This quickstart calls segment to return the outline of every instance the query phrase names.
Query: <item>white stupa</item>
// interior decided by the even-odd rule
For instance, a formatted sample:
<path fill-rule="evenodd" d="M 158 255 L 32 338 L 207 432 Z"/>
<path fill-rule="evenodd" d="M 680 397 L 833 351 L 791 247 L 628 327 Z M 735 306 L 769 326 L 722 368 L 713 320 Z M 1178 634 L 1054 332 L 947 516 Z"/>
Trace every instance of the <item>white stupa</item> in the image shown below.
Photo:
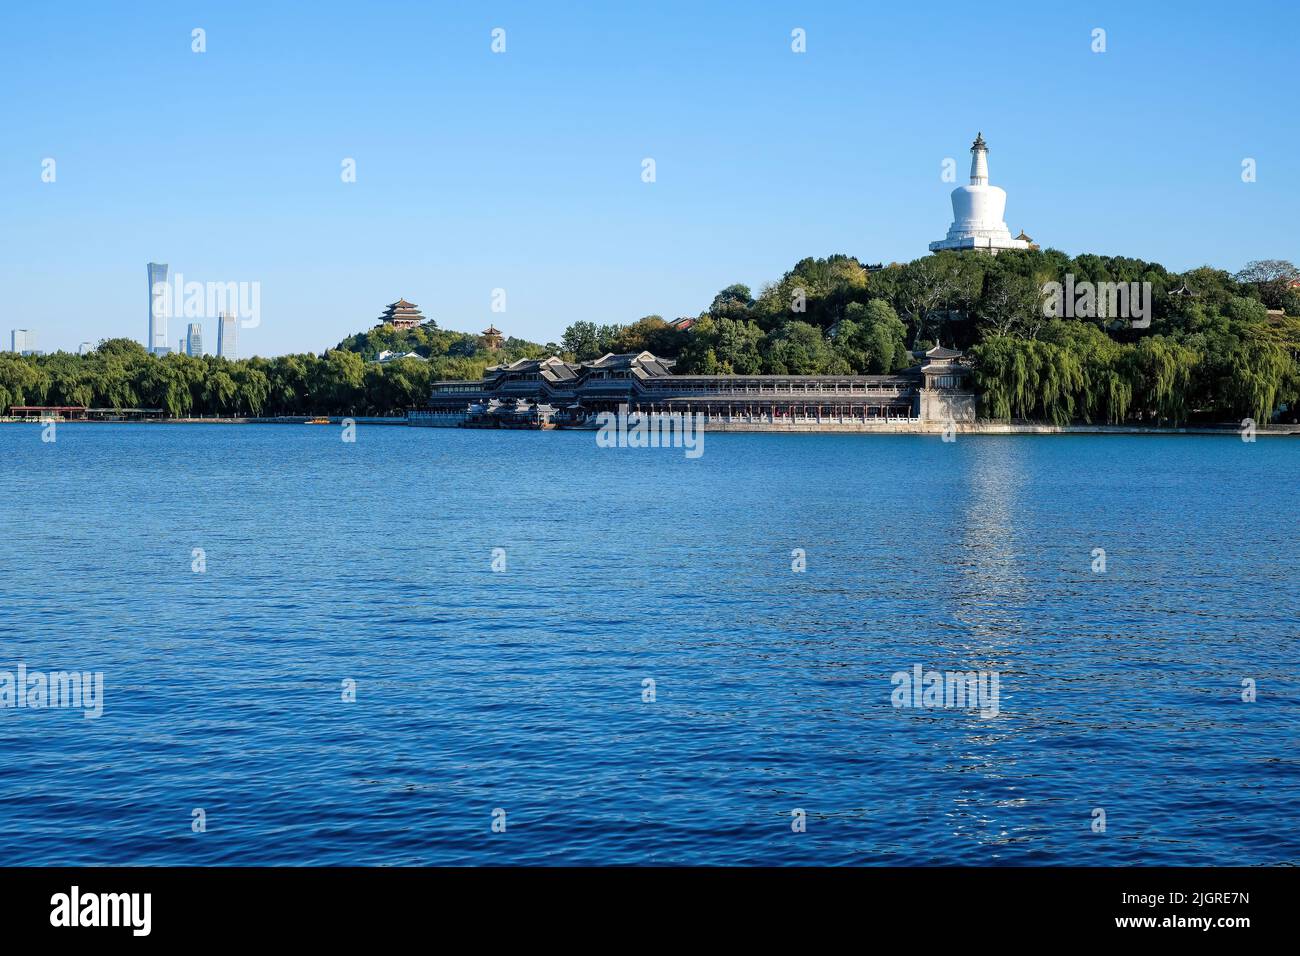
<path fill-rule="evenodd" d="M 1006 203 L 1006 194 L 1003 189 L 989 184 L 987 146 L 980 132 L 971 147 L 972 158 L 970 185 L 960 186 L 952 191 L 953 221 L 945 239 L 929 243 L 929 251 L 976 249 L 995 254 L 1002 249 L 1031 249 L 1031 242 L 1021 232 L 1021 237 L 1012 238 L 1003 217 Z"/>

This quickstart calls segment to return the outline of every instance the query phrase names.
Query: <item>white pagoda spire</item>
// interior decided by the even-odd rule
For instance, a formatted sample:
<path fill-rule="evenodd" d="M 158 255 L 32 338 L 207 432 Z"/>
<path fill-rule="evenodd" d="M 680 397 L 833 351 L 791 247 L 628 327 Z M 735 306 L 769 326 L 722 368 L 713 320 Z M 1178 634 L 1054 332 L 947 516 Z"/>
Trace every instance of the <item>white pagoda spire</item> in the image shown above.
<path fill-rule="evenodd" d="M 970 185 L 958 186 L 951 194 L 953 220 L 945 239 L 928 244 L 931 251 L 977 249 L 995 254 L 1002 249 L 1028 249 L 1031 245 L 1025 240 L 1012 238 L 1004 219 L 1006 192 L 999 187 L 990 185 L 987 156 L 988 147 L 980 132 L 971 146 L 972 155 Z"/>
<path fill-rule="evenodd" d="M 987 186 L 989 179 L 987 155 L 988 151 L 987 146 L 980 131 L 971 147 L 972 158 L 970 179 L 971 185 L 978 185 Z"/>

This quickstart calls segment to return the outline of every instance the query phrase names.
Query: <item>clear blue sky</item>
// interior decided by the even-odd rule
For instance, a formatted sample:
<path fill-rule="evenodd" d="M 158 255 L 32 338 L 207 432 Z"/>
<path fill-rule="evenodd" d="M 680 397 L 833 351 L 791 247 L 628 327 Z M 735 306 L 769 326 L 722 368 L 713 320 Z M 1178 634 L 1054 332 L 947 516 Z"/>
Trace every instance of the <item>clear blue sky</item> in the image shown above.
<path fill-rule="evenodd" d="M 989 140 L 992 181 L 1008 190 L 1007 224 L 1061 250 L 1144 256 L 1178 270 L 1206 263 L 1234 270 L 1251 258 L 1300 258 L 1300 133 L 1295 104 L 1300 16 L 1294 3 L 734 3 L 320 3 L 258 2 L 7 4 L 0 18 L 0 91 L 5 107 L 0 163 L 0 262 L 6 347 L 10 327 L 33 327 L 46 351 L 115 335 L 145 339 L 147 260 L 164 261 L 194 280 L 261 282 L 262 327 L 241 334 L 241 355 L 321 350 L 372 324 L 384 304 L 404 295 L 445 327 L 477 331 L 492 321 L 509 334 L 552 341 L 570 321 L 627 322 L 647 314 L 697 314 L 725 284 L 773 281 L 802 256 L 846 252 L 868 261 L 914 259 L 946 231 L 951 214 L 940 162 L 954 156 L 963 182 L 975 131 Z M 1107 53 L 1090 52 L 1092 28 L 1107 29 Z M 807 30 L 807 53 L 791 53 L 790 30 Z M 492 28 L 506 29 L 507 53 L 489 51 Z M 192 28 L 207 30 L 207 53 L 191 53 Z M 1242 158 L 1257 160 L 1258 182 L 1241 182 Z M 42 158 L 56 158 L 57 182 L 41 183 Z M 340 181 L 343 158 L 356 158 L 357 183 Z M 656 159 L 657 183 L 641 182 L 642 158 Z M 495 287 L 507 289 L 507 312 L 489 311 Z"/>

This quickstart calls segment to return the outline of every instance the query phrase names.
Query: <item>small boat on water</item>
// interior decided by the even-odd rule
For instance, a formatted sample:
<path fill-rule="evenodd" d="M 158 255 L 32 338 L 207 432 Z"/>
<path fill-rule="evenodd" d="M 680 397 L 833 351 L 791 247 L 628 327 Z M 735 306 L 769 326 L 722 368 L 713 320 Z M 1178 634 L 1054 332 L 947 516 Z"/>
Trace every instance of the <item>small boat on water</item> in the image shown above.
<path fill-rule="evenodd" d="M 330 424 L 330 419 L 327 417 L 316 417 L 306 421 L 305 424 L 313 425 Z"/>

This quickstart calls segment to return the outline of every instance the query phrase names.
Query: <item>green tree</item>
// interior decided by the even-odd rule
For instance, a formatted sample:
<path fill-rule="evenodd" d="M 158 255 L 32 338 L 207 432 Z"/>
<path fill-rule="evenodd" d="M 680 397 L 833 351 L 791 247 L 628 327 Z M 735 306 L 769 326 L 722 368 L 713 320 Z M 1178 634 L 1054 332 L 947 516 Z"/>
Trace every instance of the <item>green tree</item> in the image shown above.
<path fill-rule="evenodd" d="M 851 303 L 846 309 L 846 318 L 839 323 L 833 339 L 833 347 L 853 372 L 864 374 L 888 374 L 905 368 L 911 364 L 911 354 L 906 345 L 906 327 L 888 302 L 881 299 L 872 299 L 867 304 Z"/>
<path fill-rule="evenodd" d="M 718 319 L 705 315 L 691 327 L 686 345 L 679 354 L 676 371 L 681 374 L 760 374 L 763 369 L 763 358 L 760 351 L 765 336 L 754 322 L 742 320 Z"/>
<path fill-rule="evenodd" d="M 769 373 L 802 375 L 821 374 L 848 374 L 851 370 L 847 362 L 833 350 L 818 327 L 802 321 L 788 321 L 766 338 L 766 368 Z"/>
<path fill-rule="evenodd" d="M 204 381 L 203 407 L 207 413 L 215 415 L 229 415 L 233 413 L 237 389 L 236 383 L 223 364 L 208 373 Z"/>
<path fill-rule="evenodd" d="M 1300 280 L 1300 271 L 1291 261 L 1276 259 L 1251 261 L 1233 277 L 1238 282 L 1251 287 L 1258 298 L 1267 308 L 1280 309 L 1284 307 L 1284 297 L 1291 287 L 1291 283 Z"/>

